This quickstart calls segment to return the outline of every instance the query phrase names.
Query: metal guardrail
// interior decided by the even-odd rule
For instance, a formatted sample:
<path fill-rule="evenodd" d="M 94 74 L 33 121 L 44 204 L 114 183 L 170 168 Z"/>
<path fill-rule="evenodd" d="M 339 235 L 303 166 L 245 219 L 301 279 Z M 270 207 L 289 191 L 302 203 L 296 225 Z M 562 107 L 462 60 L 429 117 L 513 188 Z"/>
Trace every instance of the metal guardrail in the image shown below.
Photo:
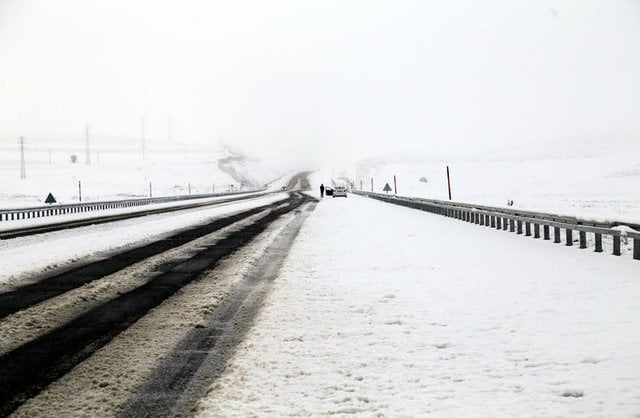
<path fill-rule="evenodd" d="M 86 203 L 68 204 L 56 204 L 24 208 L 6 209 L 0 209 L 0 222 L 6 221 L 37 218 L 69 214 L 89 212 L 103 210 L 127 208 L 147 205 L 152 204 L 167 203 L 215 197 L 224 196 L 230 196 L 263 191 L 267 189 L 259 189 L 261 190 L 244 191 L 225 193 L 214 193 L 208 194 L 186 195 L 152 198 L 147 198 L 131 199 L 111 201 L 102 201 Z"/>
<path fill-rule="evenodd" d="M 476 224 L 534 237 L 546 240 L 551 240 L 551 229 L 553 229 L 553 239 L 555 243 L 562 243 L 562 230 L 565 236 L 564 242 L 566 246 L 574 246 L 573 232 L 577 231 L 579 235 L 579 248 L 587 248 L 587 233 L 593 234 L 595 252 L 603 252 L 603 236 L 612 236 L 613 248 L 612 254 L 617 256 L 621 255 L 621 243 L 622 237 L 633 239 L 633 258 L 640 261 L 640 225 L 620 222 L 612 222 L 608 223 L 585 220 L 573 217 L 527 211 L 515 210 L 493 207 L 410 197 L 402 197 L 354 190 L 352 193 L 395 204 L 454 218 Z M 617 227 L 628 227 L 629 231 L 623 228 L 615 229 Z"/>

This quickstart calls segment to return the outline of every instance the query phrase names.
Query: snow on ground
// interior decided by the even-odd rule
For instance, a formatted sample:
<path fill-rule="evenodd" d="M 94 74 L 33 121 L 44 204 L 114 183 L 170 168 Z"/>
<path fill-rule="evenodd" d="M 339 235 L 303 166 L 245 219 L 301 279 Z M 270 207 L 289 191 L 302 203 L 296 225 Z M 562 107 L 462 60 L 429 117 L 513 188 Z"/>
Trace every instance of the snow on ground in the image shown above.
<path fill-rule="evenodd" d="M 575 216 L 602 221 L 617 220 L 638 223 L 640 219 L 637 209 L 640 205 L 640 164 L 634 152 L 605 153 L 598 155 L 561 155 L 547 158 L 522 156 L 509 158 L 459 159 L 451 161 L 405 162 L 392 162 L 377 160 L 361 161 L 353 176 L 355 188 L 371 191 L 371 177 L 374 181 L 374 191 L 381 192 L 387 182 L 393 190 L 395 174 L 398 195 L 448 200 L 446 169 L 449 165 L 453 201 L 502 207 L 506 207 L 507 200 L 514 200 L 514 208 Z"/>
<path fill-rule="evenodd" d="M 280 193 L 237 202 L 225 203 L 214 206 L 150 216 L 74 229 L 9 240 L 0 240 L 0 292 L 3 284 L 16 284 L 20 280 L 27 280 L 37 274 L 66 267 L 89 257 L 95 258 L 107 255 L 108 253 L 155 240 L 162 236 L 166 236 L 193 225 L 206 222 L 234 211 L 239 211 L 285 199 L 287 194 Z M 42 221 L 36 219 L 15 221 L 23 225 L 29 222 Z M 69 219 L 63 215 L 57 218 Z M 12 225 L 9 220 L 6 225 Z M 85 217 L 93 214 L 84 214 Z"/>
<path fill-rule="evenodd" d="M 200 416 L 259 416 L 354 414 L 362 415 L 503 416 L 631 416 L 640 412 L 640 356 L 635 348 L 640 340 L 640 291 L 637 260 L 557 245 L 350 195 L 347 199 L 324 199 L 308 218 L 255 325 L 220 379 L 213 383 L 208 397 L 199 404 Z M 513 198 L 515 207 L 603 219 L 639 221 L 637 215 L 640 168 L 632 155 L 610 154 L 559 157 L 415 163 L 365 162 L 351 177 L 367 191 L 372 176 L 377 190 L 397 176 L 399 194 L 446 200 L 445 165 L 450 164 L 454 200 L 501 206 Z M 50 234 L 44 239 L 29 238 L 0 242 L 0 282 L 13 284 L 43 270 L 62 268 L 91 254 L 95 256 L 154 238 L 257 201 L 181 214 L 172 214 Z M 117 195 L 115 188 L 129 181 L 143 184 L 127 195 L 144 194 L 148 179 L 150 161 L 90 166 L 60 162 L 61 176 L 72 185 L 64 196 L 73 202 L 76 180 L 90 170 L 100 197 Z M 49 190 L 49 180 L 59 183 L 56 171 L 48 172 L 49 162 L 40 161 L 41 172 L 33 181 L 16 182 L 14 169 L 2 164 L 2 207 L 13 202 L 38 204 Z M 159 153 L 156 172 L 169 186 L 165 190 L 176 190 L 180 174 L 192 168 L 203 174 L 216 165 L 216 159 L 190 167 L 163 163 Z M 342 171 L 315 175 L 312 193 L 316 195 L 320 183 L 344 177 Z"/>
<path fill-rule="evenodd" d="M 53 194 L 59 203 L 77 203 L 81 192 L 83 202 L 154 196 L 154 197 L 217 192 L 237 191 L 241 189 L 240 183 L 219 169 L 218 160 L 226 155 L 215 146 L 191 145 L 153 141 L 149 140 L 143 157 L 140 144 L 111 138 L 93 139 L 90 164 L 86 164 L 84 140 L 53 141 L 46 138 L 28 139 L 25 153 L 26 179 L 20 179 L 20 152 L 18 147 L 0 146 L 0 208 L 6 208 L 42 205 L 49 192 Z M 246 161 L 240 168 L 259 183 L 264 184 L 282 175 L 258 160 Z M 73 155 L 77 158 L 75 164 L 70 160 Z"/>
<path fill-rule="evenodd" d="M 640 352 L 636 349 L 640 339 L 640 291 L 637 261 L 553 244 L 351 195 L 346 199 L 323 199 L 305 223 L 252 331 L 200 406 L 199 416 L 359 415 L 366 416 L 635 416 L 640 410 Z M 327 179 L 316 177 L 314 188 Z"/>

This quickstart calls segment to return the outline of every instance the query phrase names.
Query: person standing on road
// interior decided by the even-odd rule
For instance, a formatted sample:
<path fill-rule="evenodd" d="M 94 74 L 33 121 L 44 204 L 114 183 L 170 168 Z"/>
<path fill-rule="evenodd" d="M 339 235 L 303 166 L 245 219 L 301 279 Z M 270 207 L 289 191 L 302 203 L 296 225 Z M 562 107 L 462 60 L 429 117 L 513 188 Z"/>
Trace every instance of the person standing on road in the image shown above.
<path fill-rule="evenodd" d="M 324 191 L 325 189 L 323 184 L 321 184 L 320 187 L 320 193 L 322 199 L 324 196 Z"/>

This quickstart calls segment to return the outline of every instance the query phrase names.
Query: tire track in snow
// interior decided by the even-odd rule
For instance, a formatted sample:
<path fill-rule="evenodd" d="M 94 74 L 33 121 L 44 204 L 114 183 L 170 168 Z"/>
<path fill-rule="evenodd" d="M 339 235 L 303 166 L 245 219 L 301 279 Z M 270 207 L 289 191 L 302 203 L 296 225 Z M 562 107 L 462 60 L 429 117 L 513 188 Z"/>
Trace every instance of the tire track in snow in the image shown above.
<path fill-rule="evenodd" d="M 49 384 L 63 375 L 163 301 L 194 279 L 203 271 L 209 269 L 220 260 L 248 242 L 266 228 L 270 223 L 309 200 L 298 195 L 290 198 L 287 203 L 276 209 L 270 208 L 262 219 L 231 234 L 222 241 L 224 245 L 205 246 L 200 253 L 152 279 L 144 285 L 87 312 L 64 326 L 34 340 L 0 357 L 0 415 L 6 415 Z"/>
<path fill-rule="evenodd" d="M 279 203 L 262 206 L 238 213 L 232 216 L 218 219 L 208 224 L 199 226 L 183 231 L 159 241 L 117 254 L 111 257 L 86 265 L 77 267 L 53 276 L 46 277 L 34 283 L 21 286 L 13 290 L 0 294 L 0 319 L 41 302 L 69 291 L 114 273 L 150 257 L 180 246 L 230 225 L 242 219 L 258 213 L 270 207 L 276 207 Z"/>
<path fill-rule="evenodd" d="M 306 214 L 295 218 L 268 249 L 269 256 L 261 258 L 227 300 L 223 307 L 205 318 L 206 323 L 188 333 L 177 346 L 156 368 L 150 377 L 135 396 L 128 401 L 118 416 L 122 418 L 158 416 L 186 416 L 191 415 L 197 401 L 205 395 L 208 388 L 224 369 L 226 362 L 251 326 L 268 291 L 270 283 L 275 279 L 292 243 L 306 218 Z M 307 209 L 311 212 L 315 207 L 315 203 Z M 208 367 L 201 367 L 204 363 Z"/>

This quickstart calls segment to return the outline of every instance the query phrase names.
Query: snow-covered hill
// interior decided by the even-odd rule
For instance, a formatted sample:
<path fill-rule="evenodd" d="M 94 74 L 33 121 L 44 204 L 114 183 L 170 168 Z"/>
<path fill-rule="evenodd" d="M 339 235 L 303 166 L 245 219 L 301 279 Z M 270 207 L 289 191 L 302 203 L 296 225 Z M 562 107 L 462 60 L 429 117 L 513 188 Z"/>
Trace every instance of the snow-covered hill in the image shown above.
<path fill-rule="evenodd" d="M 48 193 L 52 193 L 59 202 L 70 203 L 77 202 L 82 196 L 82 201 L 91 201 L 140 197 L 206 193 L 246 189 L 272 181 L 281 175 L 258 160 L 244 160 L 237 167 L 238 172 L 252 179 L 251 184 L 244 184 L 218 168 L 218 160 L 225 157 L 219 146 L 195 145 L 155 141 L 145 144 L 144 154 L 140 142 L 123 139 L 102 137 L 91 144 L 90 164 L 87 164 L 86 154 L 82 137 L 65 141 L 58 138 L 43 138 L 27 139 L 25 150 L 26 179 L 20 179 L 20 149 L 17 142 L 11 146 L 5 141 L 0 153 L 0 208 L 36 205 L 42 204 Z"/>

